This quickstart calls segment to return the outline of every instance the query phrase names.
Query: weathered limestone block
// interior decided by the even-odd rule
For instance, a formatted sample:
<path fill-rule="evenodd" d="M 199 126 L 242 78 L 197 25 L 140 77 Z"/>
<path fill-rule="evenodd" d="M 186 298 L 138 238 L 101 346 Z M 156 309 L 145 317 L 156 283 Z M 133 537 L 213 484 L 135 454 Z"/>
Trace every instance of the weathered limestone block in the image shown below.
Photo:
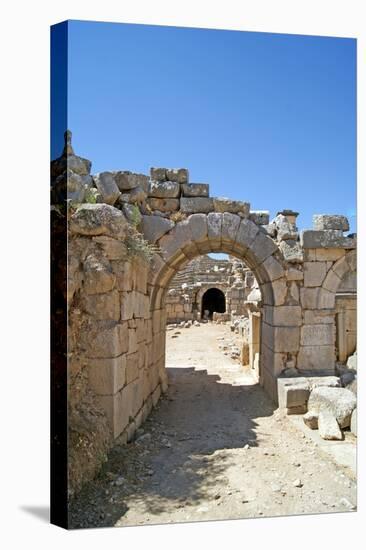
<path fill-rule="evenodd" d="M 210 185 L 201 183 L 201 184 L 196 183 L 193 183 L 189 184 L 183 184 L 182 187 L 182 193 L 183 197 L 209 197 L 209 186 Z"/>
<path fill-rule="evenodd" d="M 163 218 L 159 216 L 142 216 L 142 232 L 145 239 L 153 243 L 154 243 L 167 232 L 175 226 L 174 222 L 168 219 Z"/>
<path fill-rule="evenodd" d="M 124 385 L 126 381 L 126 355 L 125 354 L 114 358 L 103 358 L 99 359 L 93 358 L 88 359 L 87 365 L 89 385 L 97 395 L 109 395 L 114 394 L 120 390 Z"/>
<path fill-rule="evenodd" d="M 319 288 L 301 288 L 300 291 L 300 297 L 301 303 L 303 308 L 308 309 L 317 309 L 318 307 L 318 302 Z"/>
<path fill-rule="evenodd" d="M 222 220 L 222 214 L 214 212 L 215 213 L 209 213 L 207 217 L 207 222 L 208 236 L 210 243 L 212 247 L 220 247 L 221 240 Z"/>
<path fill-rule="evenodd" d="M 271 255 L 263 262 L 263 264 L 262 265 L 264 269 L 267 276 L 268 280 L 273 281 L 282 277 L 286 274 L 285 273 L 280 263 Z"/>
<path fill-rule="evenodd" d="M 286 352 L 297 352 L 299 348 L 300 331 L 298 327 L 275 327 L 274 332 L 274 351 L 283 353 Z"/>
<path fill-rule="evenodd" d="M 81 332 L 80 337 L 80 347 L 85 350 L 86 357 L 91 358 L 108 358 L 117 357 L 128 350 L 128 327 L 127 323 L 117 323 L 113 321 L 98 321 L 84 328 Z"/>
<path fill-rule="evenodd" d="M 93 254 L 89 254 L 84 261 L 83 265 L 84 275 L 83 274 L 84 280 L 83 289 L 85 293 L 90 294 L 106 293 L 110 291 L 114 288 L 116 281 L 116 277 L 112 270 L 111 265 L 107 259 Z"/>
<path fill-rule="evenodd" d="M 302 407 L 305 409 L 310 395 L 310 387 L 305 378 L 280 379 L 280 377 L 277 382 L 278 386 L 278 404 L 280 409 L 288 409 Z"/>
<path fill-rule="evenodd" d="M 256 262 L 262 262 L 277 250 L 277 246 L 270 237 L 268 237 L 262 232 L 258 231 L 256 235 L 250 248 L 250 252 L 255 258 Z"/>
<path fill-rule="evenodd" d="M 138 347 L 137 341 L 137 337 L 136 328 L 130 328 L 129 326 L 128 331 L 128 354 L 132 354 L 137 351 Z"/>
<path fill-rule="evenodd" d="M 279 241 L 288 240 L 297 240 L 298 235 L 296 226 L 294 223 L 290 223 L 286 216 L 282 214 L 278 214 L 274 220 L 273 220 L 276 226 L 277 230 L 277 237 Z"/>
<path fill-rule="evenodd" d="M 189 180 L 189 173 L 187 169 L 183 168 L 178 168 L 180 169 L 167 169 L 166 171 L 166 175 L 167 179 L 173 182 L 177 182 L 180 184 L 187 184 Z"/>
<path fill-rule="evenodd" d="M 316 287 L 321 286 L 323 282 L 327 272 L 327 266 L 326 262 L 304 262 L 304 287 Z"/>
<path fill-rule="evenodd" d="M 324 410 L 320 410 L 318 418 L 318 424 L 319 434 L 323 439 L 328 440 L 343 440 L 343 435 L 339 427 L 337 420 L 331 411 L 327 409 L 322 409 Z"/>
<path fill-rule="evenodd" d="M 314 230 L 334 230 L 349 231 L 349 224 L 348 220 L 345 216 L 341 215 L 332 215 L 318 214 L 313 216 L 313 226 Z"/>
<path fill-rule="evenodd" d="M 284 279 L 277 279 L 271 283 L 271 285 L 273 293 L 274 304 L 278 306 L 285 304 L 287 292 L 287 287 L 286 280 Z"/>
<path fill-rule="evenodd" d="M 67 170 L 56 178 L 52 185 L 52 200 L 53 204 L 59 203 L 65 201 L 67 199 L 76 203 L 81 203 L 85 200 L 86 191 L 92 187 L 93 183 L 91 176 L 81 176 L 70 170 Z"/>
<path fill-rule="evenodd" d="M 322 231 L 308 230 L 303 230 L 300 235 L 300 241 L 303 247 L 312 249 L 323 248 L 338 248 L 351 249 L 356 248 L 356 237 L 344 237 L 341 230 L 326 230 Z"/>
<path fill-rule="evenodd" d="M 133 173 L 129 171 L 115 171 L 111 172 L 117 185 L 118 189 L 122 192 L 126 192 L 139 187 L 142 188 L 145 193 L 147 193 L 149 181 L 148 175 Z"/>
<path fill-rule="evenodd" d="M 295 240 L 282 240 L 279 245 L 279 248 L 281 251 L 285 260 L 290 263 L 303 263 L 303 252 L 300 243 Z"/>
<path fill-rule="evenodd" d="M 323 288 L 320 288 L 319 290 L 317 302 L 317 307 L 313 309 L 330 309 L 334 308 L 335 302 L 335 293 L 327 290 Z"/>
<path fill-rule="evenodd" d="M 317 261 L 336 261 L 342 257 L 347 253 L 344 249 L 329 248 L 319 248 L 314 251 L 315 253 L 315 257 Z M 308 252 L 312 251 L 308 248 Z"/>
<path fill-rule="evenodd" d="M 274 326 L 283 327 L 294 327 L 301 326 L 302 322 L 302 315 L 300 306 L 281 306 L 277 307 L 265 306 L 265 318 L 268 323 Z"/>
<path fill-rule="evenodd" d="M 246 202 L 233 200 L 225 197 L 213 197 L 214 208 L 215 212 L 222 212 L 220 213 L 226 212 L 235 213 L 242 212 L 247 219 L 249 215 L 250 204 Z"/>
<path fill-rule="evenodd" d="M 233 246 L 236 236 L 241 220 L 241 218 L 235 214 L 225 212 L 222 216 L 222 233 L 221 238 L 223 243 Z"/>
<path fill-rule="evenodd" d="M 242 219 L 236 235 L 235 242 L 235 246 L 238 246 L 240 248 L 249 249 L 253 243 L 255 238 L 259 231 L 257 225 L 250 221 L 246 219 Z"/>
<path fill-rule="evenodd" d="M 180 208 L 183 213 L 208 213 L 214 211 L 214 206 L 213 199 L 208 197 L 181 197 L 180 202 Z"/>
<path fill-rule="evenodd" d="M 304 272 L 299 269 L 293 268 L 289 268 L 286 273 L 286 277 L 288 281 L 300 281 L 304 279 Z"/>
<path fill-rule="evenodd" d="M 102 196 L 103 202 L 110 205 L 114 205 L 117 200 L 121 194 L 120 190 L 119 190 L 117 185 L 111 172 L 103 172 L 98 174 L 94 175 L 94 181 L 97 188 L 99 192 Z"/>
<path fill-rule="evenodd" d="M 311 371 L 332 372 L 334 371 L 335 351 L 333 345 L 329 346 L 314 345 L 312 346 L 300 346 L 297 361 L 297 368 L 302 371 Z"/>
<path fill-rule="evenodd" d="M 331 292 L 336 292 L 341 282 L 341 280 L 335 272 L 331 269 L 330 269 L 325 279 L 323 284 L 323 288 Z"/>
<path fill-rule="evenodd" d="M 313 430 L 317 430 L 318 428 L 318 415 L 313 413 L 310 411 L 309 411 L 303 416 L 303 420 L 306 425 L 311 429 Z"/>
<path fill-rule="evenodd" d="M 326 410 L 330 411 L 336 419 L 339 425 L 342 429 L 350 426 L 352 412 L 356 407 L 357 402 L 356 398 L 352 392 L 345 388 L 323 387 L 316 387 L 310 394 L 308 405 L 308 410 L 316 414 L 321 411 Z"/>
<path fill-rule="evenodd" d="M 305 310 L 304 315 L 304 323 L 307 325 L 330 324 L 334 324 L 334 315 L 331 310 L 325 310 Z"/>
<path fill-rule="evenodd" d="M 89 235 L 109 235 L 113 237 L 125 238 L 127 227 L 127 221 L 121 211 L 107 204 L 82 204 L 70 218 L 70 230 L 72 234 Z"/>
<path fill-rule="evenodd" d="M 315 324 L 313 325 L 303 325 L 301 329 L 301 346 L 315 346 L 317 345 L 322 346 L 330 346 L 334 344 L 334 336 L 333 325 L 329 324 Z"/>
<path fill-rule="evenodd" d="M 105 235 L 101 235 L 92 238 L 93 242 L 97 243 L 106 256 L 110 260 L 125 260 L 127 257 L 127 253 L 128 253 L 126 245 L 121 241 Z"/>
<path fill-rule="evenodd" d="M 167 180 L 167 176 L 166 172 L 167 172 L 166 168 L 161 168 L 151 167 L 150 170 L 150 176 L 151 180 L 158 181 L 165 181 Z"/>
<path fill-rule="evenodd" d="M 82 301 L 82 306 L 85 311 L 96 320 L 109 320 L 118 321 L 120 318 L 120 308 L 119 293 L 116 289 L 109 292 L 101 294 L 84 294 Z"/>
<path fill-rule="evenodd" d="M 250 211 L 249 214 L 249 220 L 253 221 L 255 224 L 260 225 L 266 225 L 266 227 L 269 223 L 269 211 L 263 211 Z"/>
<path fill-rule="evenodd" d="M 119 291 L 127 291 L 132 290 L 133 278 L 133 266 L 131 262 L 127 261 L 111 261 L 113 273 L 115 275 L 116 287 Z"/>
<path fill-rule="evenodd" d="M 164 198 L 166 199 L 158 198 L 148 198 L 147 203 L 152 210 L 163 212 L 171 212 L 179 210 L 180 202 L 178 198 Z"/>
<path fill-rule="evenodd" d="M 180 195 L 180 191 L 181 191 L 179 183 L 170 181 L 159 182 L 155 181 L 150 181 L 148 193 L 149 197 L 160 198 L 178 198 Z"/>
<path fill-rule="evenodd" d="M 352 370 L 357 371 L 357 349 L 352 355 L 348 357 L 347 362 L 347 367 Z"/>
<path fill-rule="evenodd" d="M 135 380 L 138 379 L 139 375 L 139 367 L 138 369 L 139 361 L 139 352 L 135 351 L 137 352 L 132 353 L 128 353 L 126 357 L 126 384 L 131 384 L 129 383 Z"/>

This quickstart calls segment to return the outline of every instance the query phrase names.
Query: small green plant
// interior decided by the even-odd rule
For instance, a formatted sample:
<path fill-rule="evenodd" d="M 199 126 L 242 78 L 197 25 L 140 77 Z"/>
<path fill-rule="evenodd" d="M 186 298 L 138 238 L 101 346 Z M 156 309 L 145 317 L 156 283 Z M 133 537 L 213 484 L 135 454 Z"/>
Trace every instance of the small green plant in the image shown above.
<path fill-rule="evenodd" d="M 85 193 L 84 202 L 87 203 L 92 204 L 96 204 L 97 200 L 96 193 L 91 189 L 87 189 Z"/>
<path fill-rule="evenodd" d="M 129 257 L 138 257 L 142 258 L 145 262 L 150 262 L 154 255 L 161 252 L 160 248 L 156 245 L 151 243 L 144 239 L 142 235 L 135 230 L 135 229 L 131 227 L 126 239 L 126 245 Z"/>
<path fill-rule="evenodd" d="M 130 206 L 131 212 L 130 217 L 130 221 L 133 226 L 136 227 L 141 223 L 141 214 L 139 209 L 136 204 L 131 204 Z"/>

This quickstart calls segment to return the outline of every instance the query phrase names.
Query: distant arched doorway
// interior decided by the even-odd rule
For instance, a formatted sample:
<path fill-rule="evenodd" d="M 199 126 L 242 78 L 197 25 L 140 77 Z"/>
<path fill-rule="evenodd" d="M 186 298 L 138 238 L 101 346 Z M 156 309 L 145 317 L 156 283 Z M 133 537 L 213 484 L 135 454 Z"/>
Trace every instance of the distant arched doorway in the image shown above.
<path fill-rule="evenodd" d="M 212 319 L 214 312 L 220 313 L 224 313 L 226 310 L 226 302 L 224 293 L 220 289 L 216 288 L 210 288 L 204 293 L 202 297 L 201 312 L 201 318 L 203 319 L 205 318 Z"/>

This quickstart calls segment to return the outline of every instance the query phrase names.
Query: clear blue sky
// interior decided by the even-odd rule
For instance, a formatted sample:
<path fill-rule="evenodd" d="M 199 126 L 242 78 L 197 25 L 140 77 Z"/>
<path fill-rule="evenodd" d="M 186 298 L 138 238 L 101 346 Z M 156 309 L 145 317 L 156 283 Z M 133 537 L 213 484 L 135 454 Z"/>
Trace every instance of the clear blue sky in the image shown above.
<path fill-rule="evenodd" d="M 69 25 L 69 87 L 68 126 L 72 130 L 75 152 L 92 160 L 92 172 L 119 169 L 148 173 L 150 166 L 189 167 L 191 182 L 208 182 L 212 196 L 225 196 L 250 201 L 252 209 L 268 209 L 273 217 L 279 209 L 289 208 L 299 211 L 298 226 L 311 228 L 313 213 L 340 213 L 351 216 L 351 230 L 355 232 L 356 194 L 356 40 L 350 39 L 137 25 L 71 21 Z"/>

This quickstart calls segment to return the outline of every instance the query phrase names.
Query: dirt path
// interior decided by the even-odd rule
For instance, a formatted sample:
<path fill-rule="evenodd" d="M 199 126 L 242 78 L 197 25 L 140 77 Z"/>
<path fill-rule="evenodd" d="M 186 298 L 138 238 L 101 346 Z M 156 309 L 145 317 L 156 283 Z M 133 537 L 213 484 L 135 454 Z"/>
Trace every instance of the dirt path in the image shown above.
<path fill-rule="evenodd" d="M 334 463 L 318 449 L 317 445 L 297 430 L 291 422 L 273 409 L 273 405 L 248 371 L 218 350 L 219 338 L 231 336 L 227 325 L 202 325 L 198 327 L 167 332 L 167 363 L 170 385 L 167 393 L 139 431 L 137 439 L 128 445 L 115 447 L 97 480 L 87 486 L 71 506 L 70 519 L 73 527 L 120 526 L 312 513 L 347 511 L 353 508 L 356 502 L 356 486 L 351 471 Z"/>

